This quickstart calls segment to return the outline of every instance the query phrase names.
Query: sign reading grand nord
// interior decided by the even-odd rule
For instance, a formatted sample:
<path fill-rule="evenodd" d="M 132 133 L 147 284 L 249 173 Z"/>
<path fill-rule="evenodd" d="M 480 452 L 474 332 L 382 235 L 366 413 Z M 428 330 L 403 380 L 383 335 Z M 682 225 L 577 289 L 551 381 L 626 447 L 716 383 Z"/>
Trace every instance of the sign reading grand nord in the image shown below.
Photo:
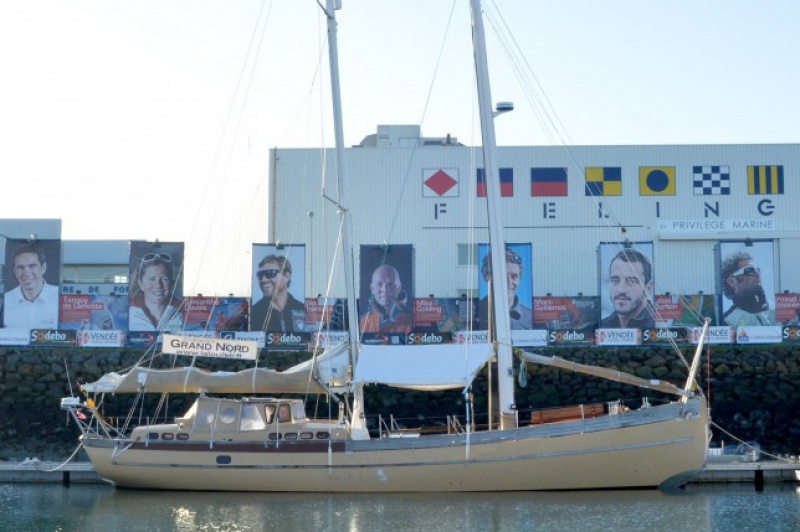
<path fill-rule="evenodd" d="M 59 292 L 61 261 L 61 240 L 25 240 L 7 239 L 6 244 L 4 281 L 6 290 L 4 298 L 3 328 L 29 330 L 34 329 L 59 329 Z"/>
<path fill-rule="evenodd" d="M 258 353 L 258 345 L 256 341 L 192 337 L 163 334 L 163 352 L 169 354 L 192 356 L 200 356 L 218 358 L 226 358 L 248 360 L 256 360 Z"/>

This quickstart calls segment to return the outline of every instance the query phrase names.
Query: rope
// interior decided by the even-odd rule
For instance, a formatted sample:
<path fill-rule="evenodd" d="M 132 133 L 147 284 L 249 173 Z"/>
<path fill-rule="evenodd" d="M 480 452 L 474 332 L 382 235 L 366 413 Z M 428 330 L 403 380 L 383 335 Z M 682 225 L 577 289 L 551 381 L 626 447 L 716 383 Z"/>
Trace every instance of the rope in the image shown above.
<path fill-rule="evenodd" d="M 785 458 L 775 454 L 768 452 L 756 447 L 751 444 L 732 434 L 723 428 L 712 420 L 710 424 L 717 429 L 740 444 L 744 445 L 751 449 L 753 449 L 775 460 L 780 461 L 784 463 L 791 464 L 795 464 L 796 462 L 790 459 Z"/>
<path fill-rule="evenodd" d="M 84 445 L 80 442 L 75 450 L 64 462 L 53 469 L 45 470 L 40 471 L 51 473 L 49 472 L 55 472 L 59 470 L 68 464 L 77 454 Z"/>

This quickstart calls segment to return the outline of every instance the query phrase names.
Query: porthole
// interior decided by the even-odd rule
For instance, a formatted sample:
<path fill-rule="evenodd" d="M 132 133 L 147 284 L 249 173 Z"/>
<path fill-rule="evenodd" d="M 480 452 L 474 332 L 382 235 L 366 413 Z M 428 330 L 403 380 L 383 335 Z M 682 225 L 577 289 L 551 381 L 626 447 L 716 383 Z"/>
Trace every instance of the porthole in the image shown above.
<path fill-rule="evenodd" d="M 231 456 L 227 455 L 218 455 L 216 458 L 216 463 L 220 465 L 227 465 L 231 464 L 232 460 Z"/>

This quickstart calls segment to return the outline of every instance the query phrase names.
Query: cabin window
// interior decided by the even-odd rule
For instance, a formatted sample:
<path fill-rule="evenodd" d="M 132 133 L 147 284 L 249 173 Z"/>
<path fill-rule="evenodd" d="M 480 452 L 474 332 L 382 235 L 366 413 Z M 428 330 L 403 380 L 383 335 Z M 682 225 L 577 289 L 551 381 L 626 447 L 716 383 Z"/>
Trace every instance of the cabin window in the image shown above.
<path fill-rule="evenodd" d="M 314 438 L 314 433 L 310 432 L 301 432 L 300 435 L 300 439 L 303 440 L 310 440 Z"/>
<path fill-rule="evenodd" d="M 291 413 L 290 406 L 288 403 L 284 403 L 279 406 L 278 415 L 278 421 L 281 423 L 290 423 L 292 419 L 291 418 Z"/>
<path fill-rule="evenodd" d="M 292 413 L 294 420 L 301 420 L 306 418 L 305 407 L 304 403 L 297 401 L 299 402 L 292 403 Z"/>
<path fill-rule="evenodd" d="M 266 428 L 266 425 L 262 419 L 257 405 L 251 404 L 243 404 L 240 423 L 240 431 L 247 431 L 262 430 Z"/>
<path fill-rule="evenodd" d="M 325 431 L 321 431 L 316 433 L 316 438 L 319 439 L 328 439 L 331 437 L 330 436 L 329 432 Z"/>
<path fill-rule="evenodd" d="M 276 408 L 274 404 L 267 404 L 265 407 L 266 424 L 272 424 L 273 422 Z"/>
<path fill-rule="evenodd" d="M 280 433 L 270 433 L 269 435 L 269 439 L 275 441 L 273 440 L 278 440 L 282 439 L 282 434 Z"/>
<path fill-rule="evenodd" d="M 177 436 L 177 440 L 181 441 L 185 441 L 189 439 L 189 434 L 187 433 L 178 433 Z"/>
<path fill-rule="evenodd" d="M 155 432 L 152 432 L 148 433 L 148 439 L 152 440 L 156 440 L 160 438 L 160 434 Z"/>
<path fill-rule="evenodd" d="M 220 465 L 226 465 L 231 464 L 232 460 L 231 456 L 227 455 L 218 455 L 216 458 L 216 463 Z"/>
<path fill-rule="evenodd" d="M 293 432 L 288 432 L 284 434 L 284 439 L 289 440 L 296 440 L 299 438 L 298 437 L 297 433 Z"/>
<path fill-rule="evenodd" d="M 164 433 L 161 435 L 161 439 L 169 441 L 169 440 L 173 440 L 175 436 L 174 433 Z"/>

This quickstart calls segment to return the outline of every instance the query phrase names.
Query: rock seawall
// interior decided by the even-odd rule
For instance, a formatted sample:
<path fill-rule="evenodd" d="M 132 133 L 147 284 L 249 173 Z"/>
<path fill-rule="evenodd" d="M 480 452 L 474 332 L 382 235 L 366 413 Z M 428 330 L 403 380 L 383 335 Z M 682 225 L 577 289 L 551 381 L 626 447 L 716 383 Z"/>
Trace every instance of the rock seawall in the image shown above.
<path fill-rule="evenodd" d="M 59 407 L 60 398 L 78 393 L 77 382 L 91 381 L 110 371 L 121 371 L 135 363 L 142 355 L 141 351 L 51 348 L 0 348 L 0 460 L 21 459 L 27 457 L 56 460 L 68 457 L 77 446 L 78 430 Z M 715 347 L 704 355 L 701 382 L 705 392 L 709 391 L 714 422 L 739 438 L 758 441 L 766 452 L 798 454 L 800 445 L 800 346 Z M 598 403 L 620 400 L 633 407 L 640 406 L 642 395 L 647 395 L 653 404 L 667 399 L 659 393 L 645 393 L 633 387 L 556 369 L 526 364 L 527 386 L 517 390 L 516 399 L 521 419 L 530 416 L 529 410 L 581 403 Z M 398 390 L 385 387 L 369 387 L 366 394 L 367 410 L 371 415 L 393 415 L 403 426 L 432 426 L 444 424 L 446 414 L 465 417 L 465 400 L 459 390 L 427 393 Z M 609 349 L 588 348 L 575 350 L 547 349 L 542 354 L 558 356 L 581 363 L 602 365 L 647 378 L 660 378 L 683 386 L 686 376 L 685 367 L 671 350 L 656 348 L 631 348 Z M 478 423 L 486 422 L 488 380 L 484 372 L 474 383 L 474 415 Z M 283 370 L 306 357 L 306 353 L 261 353 L 259 365 Z M 116 396 L 107 398 L 104 411 L 107 416 L 125 418 L 132 396 Z M 312 397 L 308 401 L 309 414 L 336 415 L 336 408 L 323 398 Z M 247 366 L 241 362 L 207 360 L 201 366 L 213 370 L 233 371 Z M 167 416 L 180 415 L 194 396 L 171 396 Z M 713 428 L 715 442 L 734 443 L 732 438 Z M 377 428 L 377 416 L 369 420 L 370 428 Z M 170 363 L 164 359 L 162 367 Z"/>

